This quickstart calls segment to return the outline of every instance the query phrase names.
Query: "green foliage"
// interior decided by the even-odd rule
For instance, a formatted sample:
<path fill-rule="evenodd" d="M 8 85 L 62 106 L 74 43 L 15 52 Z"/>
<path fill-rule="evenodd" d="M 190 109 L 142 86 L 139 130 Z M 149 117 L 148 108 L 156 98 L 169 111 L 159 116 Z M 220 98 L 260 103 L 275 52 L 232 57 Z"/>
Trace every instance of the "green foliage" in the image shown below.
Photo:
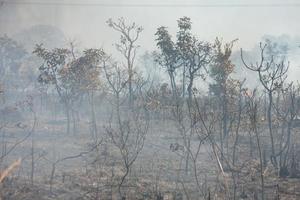
<path fill-rule="evenodd" d="M 57 86 L 59 85 L 59 73 L 60 71 L 68 61 L 66 60 L 70 58 L 71 53 L 68 49 L 58 48 L 52 50 L 48 50 L 44 48 L 42 44 L 38 45 L 36 45 L 36 49 L 32 52 L 35 54 L 39 57 L 44 60 L 43 64 L 39 67 L 40 74 L 38 78 L 38 82 L 42 84 L 53 84 Z"/>
<path fill-rule="evenodd" d="M 89 49 L 85 50 L 83 55 L 77 59 L 73 60 L 70 64 L 65 67 L 60 71 L 61 79 L 63 82 L 71 84 L 75 89 L 81 92 L 84 92 L 97 89 L 100 85 L 100 81 L 99 77 L 100 73 L 99 69 L 99 65 L 102 61 L 102 60 L 105 55 L 104 51 L 100 49 Z"/>
<path fill-rule="evenodd" d="M 219 95 L 224 92 L 227 83 L 229 79 L 230 74 L 234 73 L 234 69 L 235 65 L 231 62 L 230 58 L 232 53 L 232 49 L 234 41 L 227 43 L 223 45 L 221 41 L 217 38 L 216 39 L 215 44 L 215 48 L 214 59 L 213 59 L 211 64 L 209 73 L 210 77 L 214 80 L 214 83 L 210 84 L 209 89 L 210 87 L 210 92 L 216 95 Z"/>
<path fill-rule="evenodd" d="M 96 89 L 100 86 L 99 73 L 99 66 L 105 56 L 104 50 L 100 49 L 88 49 L 84 51 L 82 56 L 78 58 L 75 58 L 70 50 L 63 48 L 58 48 L 51 50 L 46 49 L 41 45 L 37 45 L 33 53 L 44 60 L 43 64 L 39 68 L 40 74 L 38 80 L 41 84 L 54 85 L 59 95 L 65 99 L 68 98 L 77 99 L 79 95 L 83 94 L 88 91 L 92 89 Z"/>
<path fill-rule="evenodd" d="M 157 53 L 155 56 L 155 60 L 162 66 L 166 67 L 168 71 L 172 73 L 175 72 L 177 59 L 177 50 L 173 41 L 172 40 L 171 36 L 167 30 L 166 27 L 163 26 L 158 28 L 156 33 L 154 34 L 157 36 L 156 40 L 157 44 L 156 44 L 159 49 L 160 49 L 160 53 Z"/>
<path fill-rule="evenodd" d="M 162 26 L 157 29 L 156 36 L 157 46 L 160 51 L 156 56 L 157 57 L 156 61 L 163 67 L 167 69 L 172 83 L 171 84 L 174 92 L 174 88 L 177 88 L 175 82 L 175 75 L 176 71 L 182 72 L 182 81 L 183 89 L 182 94 L 185 95 L 185 88 L 187 84 L 189 86 L 187 87 L 190 98 L 191 96 L 194 80 L 198 76 L 202 76 L 204 79 L 204 73 L 202 73 L 202 69 L 206 70 L 206 66 L 210 63 L 212 55 L 212 46 L 210 43 L 202 41 L 196 38 L 191 32 L 192 24 L 190 18 L 186 17 L 183 17 L 178 20 L 178 27 L 177 38 L 176 42 L 173 42 L 171 36 L 166 28 Z M 188 80 L 188 84 L 185 80 L 186 77 Z"/>

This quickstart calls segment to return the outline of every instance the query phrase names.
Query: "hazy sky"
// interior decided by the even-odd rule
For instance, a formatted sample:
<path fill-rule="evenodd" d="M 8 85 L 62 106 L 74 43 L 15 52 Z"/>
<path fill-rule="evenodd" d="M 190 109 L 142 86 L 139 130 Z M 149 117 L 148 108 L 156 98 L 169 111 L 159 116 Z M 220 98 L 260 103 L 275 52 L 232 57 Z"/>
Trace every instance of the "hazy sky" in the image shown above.
<path fill-rule="evenodd" d="M 195 1 L 173 0 L 133 0 L 129 1 L 115 0 L 42 0 L 6 0 L 9 4 L 4 4 L 0 9 L 0 28 L 1 32 L 10 35 L 30 26 L 38 24 L 47 24 L 54 25 L 60 28 L 69 39 L 76 39 L 80 41 L 83 46 L 88 47 L 102 46 L 106 48 L 110 48 L 112 43 L 118 39 L 118 35 L 106 26 L 105 21 L 109 18 L 113 18 L 124 17 L 130 21 L 134 21 L 144 27 L 144 31 L 141 38 L 140 42 L 144 49 L 154 49 L 154 34 L 157 27 L 163 25 L 169 27 L 171 31 L 175 33 L 176 29 L 176 21 L 179 17 L 186 16 L 191 17 L 193 24 L 193 32 L 203 39 L 212 41 L 216 36 L 221 37 L 225 40 L 232 40 L 239 37 L 239 43 L 237 47 L 249 48 L 259 41 L 264 34 L 269 34 L 277 36 L 285 34 L 296 36 L 300 33 L 300 6 L 256 7 L 147 7 L 104 7 L 96 4 L 102 3 L 117 4 L 171 4 L 175 5 L 182 4 L 221 5 L 219 4 L 232 5 L 236 5 L 247 4 L 251 5 L 281 4 L 297 3 L 297 0 L 290 1 L 286 0 L 227 0 L 201 0 Z M 12 2 L 32 2 L 51 3 L 46 5 L 30 4 L 12 4 Z M 63 3 L 63 5 L 54 5 L 53 3 Z M 75 2 L 82 5 L 73 5 Z M 73 3 L 72 5 L 66 5 L 69 3 Z"/>
<path fill-rule="evenodd" d="M 116 0 L 8 0 L 0 8 L 0 34 L 14 35 L 20 31 L 34 25 L 44 24 L 56 26 L 63 31 L 66 37 L 71 40 L 76 39 L 83 48 L 102 47 L 108 52 L 117 57 L 116 51 L 112 44 L 119 40 L 119 34 L 115 32 L 106 25 L 106 20 L 110 18 L 116 19 L 122 17 L 131 22 L 135 22 L 145 28 L 139 42 L 142 47 L 141 52 L 147 50 L 151 51 L 155 49 L 155 38 L 154 34 L 159 26 L 165 26 L 169 27 L 170 32 L 175 35 L 177 28 L 177 19 L 183 16 L 187 16 L 192 19 L 193 27 L 193 33 L 203 40 L 214 41 L 215 37 L 220 37 L 227 41 L 239 38 L 234 48 L 238 51 L 241 47 L 247 49 L 251 49 L 260 42 L 263 35 L 271 35 L 277 37 L 284 34 L 289 36 L 291 44 L 295 45 L 297 50 L 293 52 L 289 79 L 298 81 L 300 73 L 300 63 L 299 52 L 297 45 L 300 46 L 300 2 L 297 0 L 199 0 L 195 1 L 191 0 L 132 0 L 128 1 Z M 196 4 L 199 6 L 169 6 L 167 5 L 191 5 Z M 139 5 L 134 7 L 127 6 L 119 7 L 115 5 L 125 5 Z M 107 4 L 115 6 L 104 6 L 101 4 Z M 154 5 L 165 5 L 160 8 Z M 299 41 L 299 44 L 293 44 Z"/>
<path fill-rule="evenodd" d="M 252 49 L 254 45 L 258 44 L 262 36 L 267 35 L 280 36 L 284 34 L 288 35 L 292 38 L 300 38 L 300 3 L 296 0 L 200 0 L 196 1 L 188 0 L 132 0 L 128 1 L 116 0 L 8 0 L 0 8 L 0 33 L 6 33 L 12 35 L 31 26 L 41 24 L 54 25 L 61 29 L 69 40 L 75 39 L 80 42 L 81 47 L 85 48 L 94 47 L 102 47 L 107 51 L 114 54 L 116 53 L 112 44 L 119 40 L 119 34 L 115 32 L 106 25 L 106 20 L 110 18 L 116 19 L 122 17 L 131 22 L 135 22 L 145 28 L 139 41 L 142 48 L 140 52 L 147 50 L 151 51 L 155 49 L 155 38 L 154 34 L 157 28 L 162 25 L 169 27 L 170 32 L 175 35 L 177 28 L 177 19 L 183 16 L 187 16 L 192 19 L 193 27 L 193 32 L 200 38 L 204 40 L 213 41 L 216 37 L 220 37 L 227 41 L 239 38 L 238 42 L 235 46 L 236 51 L 242 47 L 245 49 Z M 294 53 L 290 73 L 293 80 L 298 79 L 300 72 L 298 53 Z M 139 6 L 133 7 L 104 6 L 101 4 L 118 5 L 138 4 Z M 193 5 L 191 4 L 203 5 L 194 7 L 166 6 L 169 5 Z M 161 7 L 153 6 L 154 5 L 165 5 Z M 146 4 L 151 6 L 140 6 Z M 294 7 L 289 4 L 296 4 Z M 277 6 L 267 6 L 272 4 Z M 219 5 L 228 5 L 223 7 Z"/>

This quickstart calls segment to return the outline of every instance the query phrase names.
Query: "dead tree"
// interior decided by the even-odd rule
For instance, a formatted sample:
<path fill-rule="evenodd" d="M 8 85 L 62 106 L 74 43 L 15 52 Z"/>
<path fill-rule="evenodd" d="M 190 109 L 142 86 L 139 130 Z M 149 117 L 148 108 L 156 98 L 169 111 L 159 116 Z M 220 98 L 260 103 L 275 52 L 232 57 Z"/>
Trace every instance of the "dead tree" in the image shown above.
<path fill-rule="evenodd" d="M 140 113 L 135 113 L 131 114 L 134 115 L 132 119 L 122 120 L 120 124 L 115 127 L 110 123 L 109 127 L 106 127 L 106 132 L 110 138 L 114 146 L 119 150 L 122 160 L 124 172 L 118 185 L 118 190 L 119 194 L 122 199 L 126 199 L 126 193 L 122 193 L 122 188 L 129 173 L 132 167 L 138 156 L 143 149 L 144 143 L 148 129 L 148 121 L 144 122 L 143 118 L 140 115 Z"/>
<path fill-rule="evenodd" d="M 144 110 L 136 109 L 132 109 L 126 112 L 122 112 L 121 108 L 122 102 L 122 94 L 126 96 L 126 91 L 124 94 L 124 89 L 129 80 L 123 77 L 123 69 L 119 67 L 116 63 L 112 63 L 109 67 L 107 63 L 104 63 L 104 69 L 109 88 L 110 88 L 111 94 L 115 101 L 113 104 L 113 114 L 115 111 L 115 116 L 112 115 L 109 122 L 109 125 L 105 127 L 106 132 L 110 139 L 113 145 L 119 150 L 122 160 L 122 165 L 124 172 L 118 185 L 118 192 L 121 199 L 126 199 L 126 192 L 122 191 L 125 181 L 133 165 L 144 146 L 144 142 L 148 131 L 148 118 L 144 116 Z"/>
<path fill-rule="evenodd" d="M 273 106 L 277 118 L 280 123 L 281 127 L 281 134 L 279 137 L 279 149 L 276 156 L 279 156 L 279 176 L 284 177 L 289 176 L 288 167 L 288 159 L 291 147 L 293 144 L 292 135 L 295 124 L 299 111 L 298 99 L 299 97 L 299 86 L 291 83 L 279 90 L 277 94 L 277 99 L 276 103 L 274 102 Z"/>
<path fill-rule="evenodd" d="M 289 69 L 289 64 L 284 61 L 286 60 L 276 61 L 275 62 L 276 58 L 272 55 L 270 59 L 266 59 L 265 52 L 267 45 L 260 43 L 260 60 L 255 64 L 246 64 L 246 61 L 244 60 L 242 48 L 241 51 L 241 58 L 243 63 L 246 68 L 257 73 L 259 80 L 261 84 L 265 90 L 268 96 L 268 101 L 267 116 L 268 126 L 271 143 L 271 155 L 270 159 L 275 168 L 278 169 L 278 164 L 276 156 L 277 155 L 276 150 L 273 126 L 272 118 L 273 116 L 273 95 L 278 89 L 282 88 L 283 84 L 287 77 L 288 67 Z"/>
<path fill-rule="evenodd" d="M 259 108 L 258 110 L 259 104 L 259 100 L 260 100 L 256 95 L 256 90 L 254 90 L 252 94 L 246 93 L 247 101 L 247 112 L 249 116 L 250 124 L 250 128 L 255 135 L 256 139 L 259 157 L 260 165 L 260 169 L 261 189 L 261 199 L 264 200 L 264 188 L 265 190 L 264 182 L 264 178 L 263 161 L 263 157 L 261 140 L 260 138 L 258 126 L 259 126 Z"/>
<path fill-rule="evenodd" d="M 80 158 L 94 151 L 101 145 L 103 140 L 100 140 L 100 141 L 93 145 L 89 150 L 81 152 L 77 154 L 61 158 L 58 159 L 54 161 L 50 160 L 44 156 L 43 157 L 44 159 L 50 163 L 51 163 L 51 170 L 49 183 L 50 185 L 50 192 L 52 192 L 54 180 L 56 171 L 58 164 L 63 163 L 61 162 L 66 161 L 68 160 Z"/>
<path fill-rule="evenodd" d="M 120 43 L 116 44 L 116 47 L 119 52 L 123 55 L 125 59 L 128 77 L 128 85 L 129 103 L 130 107 L 132 107 L 134 102 L 133 85 L 134 77 L 134 64 L 135 64 L 137 49 L 140 47 L 136 43 L 138 40 L 143 29 L 142 27 L 137 25 L 134 23 L 127 25 L 125 19 L 123 18 L 119 18 L 117 22 L 116 22 L 111 19 L 110 18 L 107 22 L 108 26 L 112 28 L 121 34 L 120 39 Z"/>
<path fill-rule="evenodd" d="M 208 120 L 207 116 L 204 116 L 208 113 L 203 113 L 203 112 L 198 101 L 194 101 L 195 103 L 195 111 L 197 115 L 198 126 L 197 126 L 199 133 L 201 133 L 202 137 L 205 137 L 206 141 L 210 144 L 212 150 L 213 156 L 216 160 L 216 164 L 223 179 L 223 183 L 225 191 L 225 195 L 228 199 L 230 195 L 229 193 L 228 176 L 224 169 L 223 165 L 220 158 L 224 157 L 223 156 L 221 149 L 215 139 L 213 133 L 215 129 L 216 119 L 215 115 L 212 113 L 210 113 L 210 120 Z M 228 161 L 224 159 L 224 163 L 225 161 L 229 167 L 230 166 L 229 161 Z M 196 97 L 194 92 L 194 97 Z M 201 127 L 199 130 L 199 126 Z M 208 193 L 210 194 L 209 190 Z"/>

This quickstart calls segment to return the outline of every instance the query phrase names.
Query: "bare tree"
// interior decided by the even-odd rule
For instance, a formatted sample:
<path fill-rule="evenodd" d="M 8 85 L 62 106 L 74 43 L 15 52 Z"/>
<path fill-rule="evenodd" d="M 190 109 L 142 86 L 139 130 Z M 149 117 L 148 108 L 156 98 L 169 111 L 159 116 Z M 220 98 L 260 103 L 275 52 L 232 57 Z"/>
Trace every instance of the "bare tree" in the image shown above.
<path fill-rule="evenodd" d="M 286 79 L 289 66 L 285 61 L 286 60 L 281 60 L 276 62 L 276 58 L 272 54 L 270 59 L 266 59 L 265 55 L 265 51 L 267 44 L 260 43 L 260 61 L 255 64 L 246 64 L 245 59 L 244 61 L 243 52 L 241 48 L 241 56 L 244 66 L 248 69 L 252 71 L 257 72 L 259 80 L 261 84 L 267 93 L 268 97 L 268 101 L 267 116 L 269 132 L 270 137 L 271 141 L 271 162 L 273 163 L 274 167 L 278 168 L 278 164 L 276 156 L 276 151 L 274 135 L 272 119 L 273 107 L 273 93 L 282 87 L 284 82 Z"/>
<path fill-rule="evenodd" d="M 126 193 L 122 193 L 122 188 L 124 184 L 126 177 L 128 176 L 131 169 L 138 156 L 142 150 L 144 145 L 145 138 L 148 130 L 148 121 L 144 122 L 143 116 L 141 119 L 140 113 L 133 114 L 133 118 L 128 120 L 122 120 L 116 129 L 110 123 L 109 127 L 106 127 L 106 132 L 111 139 L 114 146 L 118 148 L 122 159 L 123 166 L 125 171 L 121 178 L 121 179 L 118 185 L 118 190 L 119 194 L 122 199 L 126 199 Z"/>
<path fill-rule="evenodd" d="M 108 67 L 107 60 L 103 64 L 106 77 L 109 87 L 115 100 L 114 104 L 115 117 L 112 115 L 108 126 L 105 127 L 106 132 L 111 140 L 113 145 L 119 150 L 122 160 L 124 172 L 118 185 L 118 191 L 121 199 L 126 199 L 126 193 L 122 193 L 122 188 L 129 173 L 133 165 L 143 148 L 145 140 L 149 125 L 148 118 L 145 118 L 144 111 L 138 108 L 136 109 L 132 109 L 124 113 L 121 109 L 122 101 L 122 94 L 125 95 L 124 90 L 128 81 L 122 74 L 122 69 L 115 63 L 111 63 L 112 66 Z M 114 118 L 116 120 L 114 123 Z"/>
<path fill-rule="evenodd" d="M 257 145 L 259 157 L 260 165 L 260 169 L 261 189 L 261 199 L 264 200 L 265 191 L 264 180 L 263 160 L 262 146 L 260 137 L 259 132 L 260 132 L 258 128 L 259 124 L 259 108 L 258 110 L 259 104 L 259 100 L 260 100 L 256 95 L 256 90 L 254 90 L 251 95 L 249 92 L 246 94 L 247 98 L 247 111 L 249 116 L 250 122 L 250 127 L 254 134 L 255 134 Z"/>
<path fill-rule="evenodd" d="M 93 145 L 89 150 L 81 152 L 77 154 L 60 158 L 54 161 L 50 160 L 44 156 L 43 157 L 45 160 L 51 163 L 51 171 L 49 183 L 50 185 L 50 192 L 52 192 L 53 186 L 57 165 L 65 161 L 73 159 L 77 159 L 82 157 L 94 151 L 102 144 L 102 140 L 100 140 L 100 141 L 94 144 Z"/>
<path fill-rule="evenodd" d="M 293 137 L 293 130 L 295 126 L 294 124 L 299 112 L 299 106 L 297 100 L 299 97 L 299 85 L 295 85 L 293 82 L 283 87 L 277 91 L 277 98 L 275 103 L 274 101 L 273 107 L 275 111 L 276 116 L 281 124 L 281 133 L 279 136 L 279 149 L 276 156 L 279 156 L 279 176 L 284 177 L 289 176 L 288 167 L 288 163 L 287 161 L 290 153 L 288 152 L 291 150 L 291 146 L 294 143 L 292 139 Z"/>
<path fill-rule="evenodd" d="M 134 23 L 127 25 L 125 19 L 123 18 L 119 18 L 116 22 L 111 19 L 110 18 L 107 22 L 108 26 L 112 28 L 121 34 L 120 41 L 120 43 L 116 44 L 116 47 L 119 52 L 124 56 L 126 63 L 128 78 L 128 84 L 129 100 L 129 104 L 132 108 L 133 105 L 134 99 L 133 89 L 134 73 L 134 68 L 136 57 L 137 50 L 139 46 L 136 43 L 138 40 L 143 29 L 142 27 L 137 25 Z"/>

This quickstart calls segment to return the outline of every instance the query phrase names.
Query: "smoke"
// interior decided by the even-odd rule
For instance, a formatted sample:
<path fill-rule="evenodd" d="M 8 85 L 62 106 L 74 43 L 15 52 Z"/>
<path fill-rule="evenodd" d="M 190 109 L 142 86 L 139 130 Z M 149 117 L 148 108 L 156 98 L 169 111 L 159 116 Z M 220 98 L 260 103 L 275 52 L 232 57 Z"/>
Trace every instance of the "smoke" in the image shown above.
<path fill-rule="evenodd" d="M 192 20 L 192 27 L 193 33 L 203 40 L 213 42 L 216 37 L 222 37 L 224 42 L 239 38 L 239 42 L 235 46 L 235 51 L 232 57 L 236 65 L 236 77 L 241 78 L 246 77 L 254 87 L 256 78 L 244 68 L 240 58 L 240 48 L 244 49 L 247 59 L 253 61 L 257 60 L 258 46 L 259 42 L 263 41 L 267 38 L 278 43 L 287 45 L 288 49 L 287 58 L 290 62 L 290 69 L 289 80 L 296 80 L 299 73 L 299 50 L 300 40 L 298 24 L 300 17 L 297 7 L 271 8 L 266 7 L 258 8 L 210 8 L 192 7 L 188 8 L 156 7 L 141 7 L 137 8 L 129 7 L 114 7 L 86 6 L 83 4 L 93 3 L 132 4 L 137 3 L 142 4 L 144 3 L 149 4 L 148 0 L 132 1 L 126 1 L 117 0 L 107 1 L 89 0 L 91 1 L 52 0 L 51 2 L 65 3 L 65 6 L 55 5 L 5 4 L 0 7 L 0 34 L 7 34 L 26 46 L 26 48 L 31 49 L 35 43 L 45 43 L 50 48 L 64 44 L 69 40 L 75 40 L 79 43 L 81 48 L 97 48 L 102 47 L 116 58 L 120 58 L 120 54 L 115 49 L 113 44 L 119 41 L 119 34 L 110 29 L 105 23 L 108 18 L 116 19 L 123 16 L 129 22 L 135 22 L 145 28 L 139 41 L 140 48 L 138 56 L 142 56 L 146 51 L 150 52 L 156 49 L 154 32 L 156 32 L 156 28 L 163 25 L 168 27 L 172 35 L 176 36 L 177 26 L 177 18 L 184 16 L 189 16 Z M 181 0 L 173 1 L 167 0 L 162 3 L 173 4 L 179 3 L 184 4 L 205 4 L 212 3 L 211 1 L 192 1 L 186 2 Z M 283 3 L 278 0 L 274 2 L 270 0 L 258 1 L 247 1 L 249 0 L 237 1 L 233 1 L 229 2 L 233 4 L 240 3 Z M 68 6 L 67 3 L 81 3 L 83 6 Z M 152 4 L 158 4 L 162 2 L 157 1 L 151 1 Z M 217 4 L 224 3 L 220 1 L 213 1 Z M 285 3 L 294 3 L 297 1 L 289 1 Z"/>
<path fill-rule="evenodd" d="M 287 65 L 289 62 L 289 72 L 287 81 L 291 82 L 292 81 L 296 82 L 300 73 L 300 60 L 299 56 L 300 50 L 299 45 L 300 47 L 300 37 L 298 36 L 293 37 L 293 36 L 286 34 L 281 35 L 277 36 L 268 34 L 263 36 L 252 48 L 247 50 L 243 49 L 244 58 L 247 63 L 251 63 L 255 64 L 255 63 L 260 61 L 260 52 L 259 43 L 261 42 L 262 44 L 271 43 L 274 51 L 269 53 L 274 54 L 279 54 L 278 57 L 284 58 Z M 246 84 L 250 87 L 257 87 L 259 84 L 258 78 L 256 73 L 246 69 L 241 59 L 241 54 L 240 50 L 236 50 L 232 55 L 232 59 L 236 67 L 234 78 L 241 79 L 246 78 Z"/>

